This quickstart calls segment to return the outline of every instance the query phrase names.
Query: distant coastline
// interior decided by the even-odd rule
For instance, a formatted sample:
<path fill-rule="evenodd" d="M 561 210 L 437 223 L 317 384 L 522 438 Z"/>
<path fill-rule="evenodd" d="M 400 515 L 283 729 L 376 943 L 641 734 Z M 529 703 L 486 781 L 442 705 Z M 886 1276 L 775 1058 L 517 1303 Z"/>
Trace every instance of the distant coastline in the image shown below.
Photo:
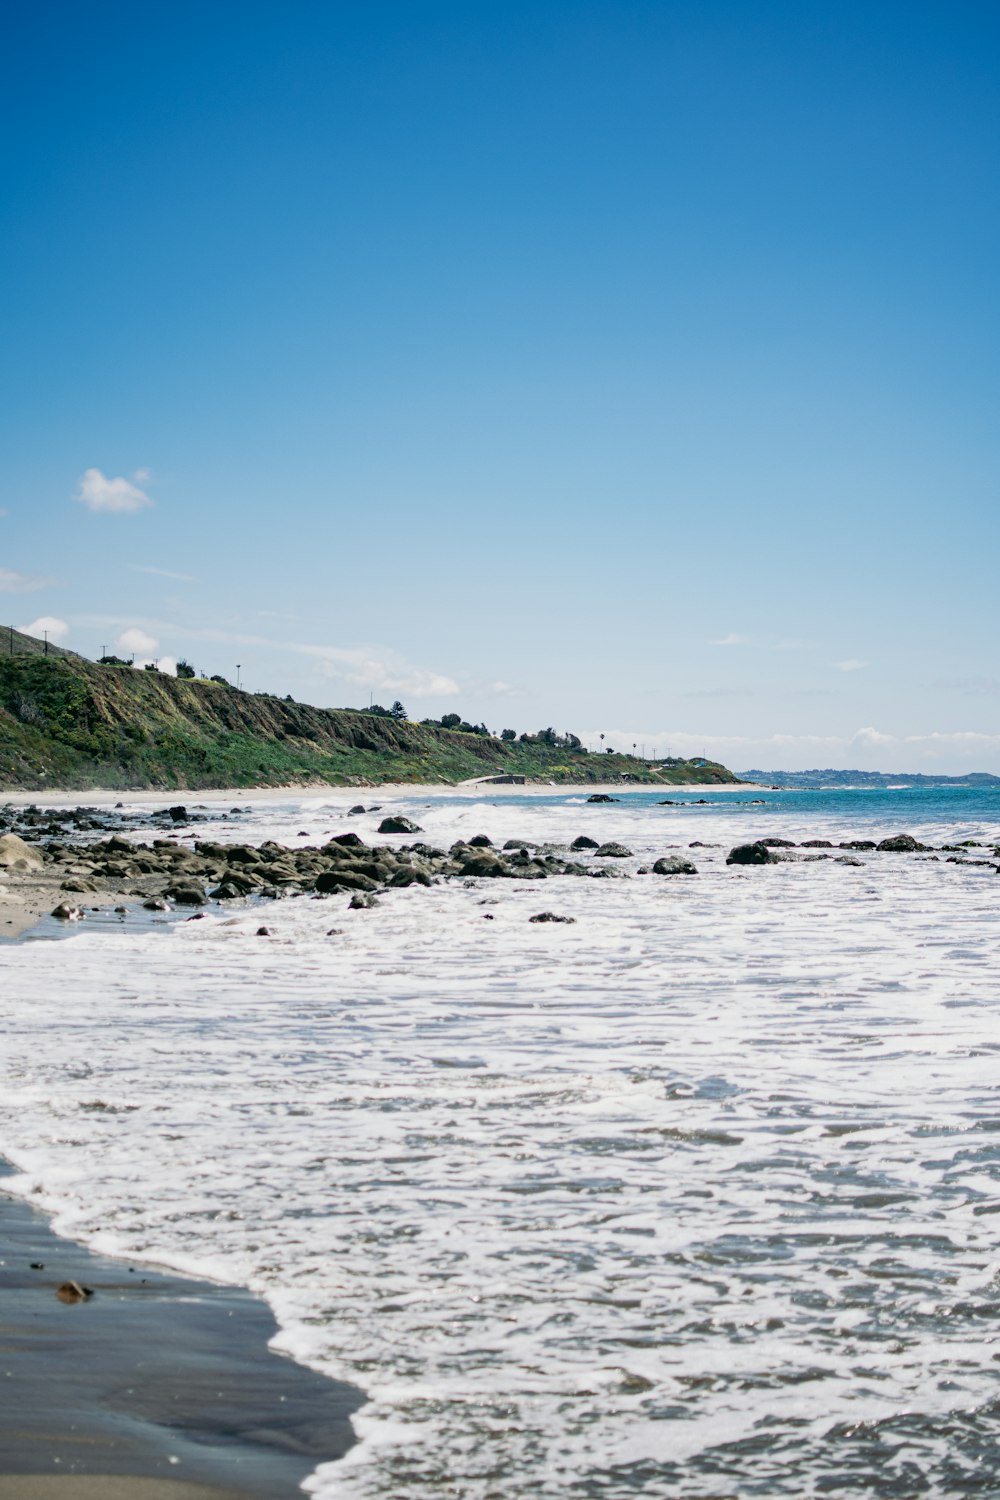
<path fill-rule="evenodd" d="M 985 772 L 974 772 L 959 776 L 931 775 L 924 773 L 891 773 L 849 769 L 826 768 L 795 772 L 752 769 L 736 773 L 741 781 L 763 784 L 776 789 L 795 790 L 849 788 L 887 789 L 949 786 L 986 788 L 992 786 L 1000 787 L 1000 776 Z"/>

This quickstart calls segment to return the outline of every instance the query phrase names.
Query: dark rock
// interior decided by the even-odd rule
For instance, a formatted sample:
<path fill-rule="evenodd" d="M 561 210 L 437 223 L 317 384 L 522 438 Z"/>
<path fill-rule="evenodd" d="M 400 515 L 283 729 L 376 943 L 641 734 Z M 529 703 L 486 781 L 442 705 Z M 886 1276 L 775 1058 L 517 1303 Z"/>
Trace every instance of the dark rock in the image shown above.
<path fill-rule="evenodd" d="M 586 799 L 588 803 L 593 803 L 604 804 L 616 802 L 620 800 L 607 794 L 592 794 Z"/>
<path fill-rule="evenodd" d="M 346 890 L 374 891 L 378 889 L 378 882 L 365 874 L 349 870 L 336 870 L 321 873 L 316 879 L 315 890 L 320 893 L 325 893 Z"/>
<path fill-rule="evenodd" d="M 93 893 L 98 889 L 97 885 L 92 881 L 78 877 L 73 877 L 61 883 L 60 889 L 64 891 L 75 893 Z"/>
<path fill-rule="evenodd" d="M 400 816 L 391 816 L 382 820 L 378 829 L 378 833 L 418 833 L 423 831 L 420 827 L 407 818 Z"/>
<path fill-rule="evenodd" d="M 859 867 L 864 867 L 865 862 L 851 855 L 841 855 L 834 858 L 833 862 L 848 866 Z"/>
<path fill-rule="evenodd" d="M 228 882 L 224 882 L 209 892 L 210 899 L 215 900 L 227 900 L 239 898 L 244 892 L 240 890 L 237 886 Z M 171 909 L 165 904 L 164 909 Z"/>
<path fill-rule="evenodd" d="M 352 807 L 348 810 L 348 816 L 363 815 L 366 811 L 365 807 L 359 804 Z"/>
<path fill-rule="evenodd" d="M 529 923 L 559 923 L 570 924 L 574 923 L 576 919 L 572 917 L 557 914 L 550 911 L 544 911 L 529 918 Z"/>
<path fill-rule="evenodd" d="M 154 897 L 143 901 L 143 908 L 150 911 L 165 911 L 169 912 L 172 909 L 169 903 L 163 899 L 158 897 Z"/>
<path fill-rule="evenodd" d="M 678 855 L 671 855 L 656 859 L 652 872 L 661 875 L 693 875 L 698 873 L 694 864 L 684 856 Z"/>
<path fill-rule="evenodd" d="M 764 843 L 752 843 L 734 847 L 726 858 L 726 864 L 753 865 L 758 865 L 778 862 L 778 858 Z"/>
<path fill-rule="evenodd" d="M 484 834 L 479 834 L 468 840 L 468 846 L 472 848 L 494 848 L 493 842 L 489 837 Z"/>
<path fill-rule="evenodd" d="M 372 908 L 378 905 L 377 897 L 369 893 L 355 892 L 352 896 L 348 904 L 349 909 L 367 909 Z"/>
<path fill-rule="evenodd" d="M 60 903 L 51 913 L 54 918 L 67 921 L 78 921 L 83 919 L 85 914 L 81 908 L 64 903 Z"/>
<path fill-rule="evenodd" d="M 260 926 L 256 932 L 256 936 L 261 937 L 267 937 L 271 935 L 269 929 L 265 926 Z"/>
<path fill-rule="evenodd" d="M 882 840 L 877 846 L 877 850 L 881 852 L 928 852 L 930 847 L 923 844 L 910 835 L 904 834 Z"/>
<path fill-rule="evenodd" d="M 854 840 L 841 842 L 838 847 L 845 850 L 866 851 L 870 851 L 876 848 L 875 842 L 870 840 Z"/>
<path fill-rule="evenodd" d="M 769 837 L 755 841 L 769 848 L 792 848 L 796 847 L 795 842 L 778 837 Z"/>
<path fill-rule="evenodd" d="M 606 858 L 627 858 L 632 857 L 633 852 L 625 846 L 617 843 L 611 842 L 602 845 L 595 850 L 595 857 Z"/>
<path fill-rule="evenodd" d="M 598 841 L 587 836 L 581 835 L 576 838 L 569 847 L 574 850 L 595 849 L 599 847 Z"/>
<path fill-rule="evenodd" d="M 393 887 L 404 888 L 417 884 L 430 887 L 433 883 L 430 875 L 422 870 L 410 867 L 397 870 L 390 878 L 389 885 Z"/>
<path fill-rule="evenodd" d="M 503 851 L 527 849 L 533 846 L 533 841 L 522 840 L 518 839 L 508 839 L 503 845 Z M 596 848 L 596 841 L 589 841 L 592 842 Z"/>
<path fill-rule="evenodd" d="M 674 806 L 681 805 L 674 799 L 663 799 L 659 801 L 657 805 L 664 806 Z"/>
<path fill-rule="evenodd" d="M 168 816 L 175 822 L 185 822 L 189 819 L 186 807 L 182 805 L 176 805 L 167 809 Z"/>
<path fill-rule="evenodd" d="M 819 839 L 805 841 L 801 844 L 801 848 L 828 849 L 834 847 L 830 841 Z"/>
<path fill-rule="evenodd" d="M 75 1280 L 71 1280 L 60 1284 L 56 1291 L 56 1295 L 61 1302 L 72 1304 L 90 1299 L 94 1294 L 92 1289 L 84 1286 Z"/>
<path fill-rule="evenodd" d="M 330 843 L 344 847 L 366 847 L 362 839 L 355 832 L 349 832 L 337 835 L 330 840 Z"/>
<path fill-rule="evenodd" d="M 196 884 L 179 884 L 167 888 L 164 894 L 177 905 L 202 905 L 206 903 L 207 899 L 204 889 Z"/>
<path fill-rule="evenodd" d="M 507 863 L 501 856 L 490 850 L 481 849 L 469 850 L 457 856 L 460 864 L 460 873 L 465 876 L 504 877 L 509 873 Z"/>
<path fill-rule="evenodd" d="M 617 866 L 603 866 L 595 869 L 587 869 L 586 874 L 593 878 L 618 878 L 625 879 L 629 878 L 628 873 Z"/>

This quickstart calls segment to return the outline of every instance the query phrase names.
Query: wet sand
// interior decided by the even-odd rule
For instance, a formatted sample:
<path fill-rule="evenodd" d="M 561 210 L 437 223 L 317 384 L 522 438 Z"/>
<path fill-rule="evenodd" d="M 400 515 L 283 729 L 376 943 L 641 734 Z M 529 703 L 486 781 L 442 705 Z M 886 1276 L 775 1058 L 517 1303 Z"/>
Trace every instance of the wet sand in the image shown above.
<path fill-rule="evenodd" d="M 349 1418 L 365 1401 L 359 1389 L 317 1375 L 266 1348 L 277 1327 L 266 1305 L 243 1290 L 201 1282 L 96 1255 L 53 1234 L 44 1216 L 3 1190 L 6 1164 L 0 1166 L 0 1500 L 265 1500 L 299 1495 L 301 1481 L 321 1462 L 340 1457 L 355 1440 Z M 93 1291 L 93 1296 L 73 1303 L 60 1300 L 56 1290 L 69 1280 Z"/>

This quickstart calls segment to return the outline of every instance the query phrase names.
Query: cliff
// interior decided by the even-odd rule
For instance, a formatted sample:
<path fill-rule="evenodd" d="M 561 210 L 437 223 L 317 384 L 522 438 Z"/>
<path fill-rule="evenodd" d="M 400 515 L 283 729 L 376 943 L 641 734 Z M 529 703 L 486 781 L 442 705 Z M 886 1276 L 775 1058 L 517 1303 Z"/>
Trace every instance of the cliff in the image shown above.
<path fill-rule="evenodd" d="M 13 652 L 0 656 L 0 787 L 7 789 L 110 789 L 248 787 L 322 782 L 360 785 L 396 781 L 454 783 L 473 777 L 507 773 L 533 780 L 578 783 L 629 779 L 656 784 L 735 782 L 727 768 L 705 762 L 673 762 L 653 768 L 629 756 L 588 753 L 534 743 L 502 743 L 492 738 L 399 721 L 354 710 L 323 709 L 265 694 L 250 694 L 224 684 L 96 663 L 68 652 L 47 655 L 20 647 L 16 631 L 7 643 Z"/>

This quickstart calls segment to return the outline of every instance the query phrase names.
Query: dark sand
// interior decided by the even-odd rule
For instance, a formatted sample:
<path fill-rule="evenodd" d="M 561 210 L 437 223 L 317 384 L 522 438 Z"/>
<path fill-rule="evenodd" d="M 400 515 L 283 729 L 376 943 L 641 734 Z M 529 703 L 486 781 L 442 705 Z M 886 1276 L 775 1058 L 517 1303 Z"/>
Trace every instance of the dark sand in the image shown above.
<path fill-rule="evenodd" d="M 3 1191 L 2 1179 L 10 1170 L 0 1163 L 0 1500 L 280 1500 L 300 1494 L 299 1483 L 321 1462 L 340 1457 L 354 1440 L 349 1418 L 365 1401 L 362 1392 L 309 1371 L 265 1347 L 277 1328 L 266 1304 L 242 1290 L 183 1278 L 93 1254 L 53 1234 L 44 1216 Z M 58 1299 L 55 1289 L 70 1279 L 95 1291 L 89 1299 L 69 1305 Z"/>

